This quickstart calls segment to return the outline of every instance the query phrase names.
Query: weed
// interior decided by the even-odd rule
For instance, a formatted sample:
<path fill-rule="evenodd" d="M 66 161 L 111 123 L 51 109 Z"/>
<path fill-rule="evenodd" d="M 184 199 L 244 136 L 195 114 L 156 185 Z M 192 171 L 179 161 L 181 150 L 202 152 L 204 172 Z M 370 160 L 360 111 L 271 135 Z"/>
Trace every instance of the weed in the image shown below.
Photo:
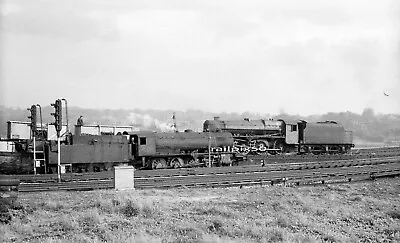
<path fill-rule="evenodd" d="M 119 200 L 114 198 L 113 200 L 112 198 L 112 205 L 115 206 L 119 206 L 121 203 Z"/>
<path fill-rule="evenodd" d="M 284 235 L 282 231 L 278 228 L 270 228 L 272 229 L 268 229 L 266 237 L 267 237 L 267 242 L 282 242 L 284 239 Z"/>
<path fill-rule="evenodd" d="M 109 222 L 108 221 L 108 226 L 111 231 L 120 230 L 122 230 L 133 227 L 130 221 L 126 219 L 116 218 L 118 219 L 113 220 Z"/>
<path fill-rule="evenodd" d="M 82 213 L 79 219 L 79 224 L 82 228 L 87 230 L 91 230 L 101 223 L 101 221 L 100 216 L 97 210 L 90 210 L 86 212 L 84 212 Z"/>
<path fill-rule="evenodd" d="M 327 215 L 328 213 L 327 209 L 323 208 L 319 208 L 315 209 L 315 214 L 316 216 L 320 216 L 322 217 Z"/>
<path fill-rule="evenodd" d="M 223 224 L 221 220 L 217 219 L 215 219 L 215 221 L 214 219 L 208 227 L 207 226 L 208 231 L 213 232 L 220 232 L 223 228 Z"/>
<path fill-rule="evenodd" d="M 161 239 L 155 238 L 149 235 L 144 234 L 140 234 L 135 236 L 134 236 L 124 240 L 124 242 L 142 243 L 146 243 L 150 242 L 155 243 L 163 243 L 168 241 L 162 241 Z"/>
<path fill-rule="evenodd" d="M 386 213 L 386 214 L 390 217 L 394 219 L 400 219 L 400 211 L 398 210 L 392 210 Z"/>
<path fill-rule="evenodd" d="M 175 236 L 177 237 L 176 242 L 192 242 L 197 239 L 202 238 L 201 237 L 203 233 L 196 224 L 192 223 L 185 223 L 187 224 L 178 223 L 177 225 L 176 223 L 172 229 L 174 233 Z"/>
<path fill-rule="evenodd" d="M 199 239 L 198 238 L 197 243 L 227 243 L 244 242 L 242 241 L 237 241 L 231 238 L 224 236 L 221 237 L 217 235 L 213 234 L 203 234 L 201 239 Z"/>
<path fill-rule="evenodd" d="M 72 218 L 68 216 L 64 215 L 63 215 L 60 217 L 55 219 L 55 221 L 52 221 L 49 226 L 53 231 L 71 232 L 79 228 L 79 224 Z"/>
<path fill-rule="evenodd" d="M 147 218 L 152 218 L 161 217 L 162 214 L 154 204 L 151 205 L 146 203 L 147 204 L 142 205 L 142 206 L 141 210 L 144 217 Z"/>
<path fill-rule="evenodd" d="M 101 212 L 109 213 L 113 213 L 115 208 L 115 207 L 112 200 L 102 198 L 98 198 L 93 204 L 93 208 L 94 207 L 98 208 Z"/>
<path fill-rule="evenodd" d="M 205 208 L 197 208 L 196 211 L 201 215 L 220 216 L 227 218 L 229 218 L 233 217 L 232 210 L 222 206 L 214 206 L 214 205 L 209 208 L 203 209 Z"/>
<path fill-rule="evenodd" d="M 0 223 L 3 224 L 7 224 L 11 222 L 12 217 L 10 212 L 9 211 L 9 206 L 4 204 L 1 204 L 0 207 Z"/>
<path fill-rule="evenodd" d="M 264 235 L 261 228 L 257 227 L 255 227 L 250 225 L 245 227 L 244 227 L 243 231 L 244 231 L 243 237 L 253 239 L 257 241 L 261 241 L 263 239 Z"/>
<path fill-rule="evenodd" d="M 362 197 L 358 196 L 353 196 L 348 199 L 348 200 L 354 202 L 361 202 L 363 200 Z"/>
<path fill-rule="evenodd" d="M 23 224 L 20 222 L 13 222 L 11 226 L 17 234 L 22 235 L 24 237 L 28 237 L 33 235 L 34 233 L 33 226 L 29 224 Z"/>
<path fill-rule="evenodd" d="M 276 221 L 276 222 L 279 227 L 285 228 L 290 226 L 291 224 L 291 220 L 286 215 L 282 214 L 283 215 L 279 215 Z"/>
<path fill-rule="evenodd" d="M 57 201 L 52 201 L 48 200 L 48 201 L 40 203 L 39 206 L 45 210 L 57 212 L 62 210 L 64 207 L 64 206 L 61 202 Z"/>
<path fill-rule="evenodd" d="M 275 201 L 271 203 L 272 208 L 276 211 L 284 211 L 285 209 L 285 208 L 282 204 L 282 203 L 278 201 Z"/>
<path fill-rule="evenodd" d="M 99 214 L 97 209 L 93 209 L 83 213 L 79 220 L 79 225 L 82 229 L 84 234 L 88 236 L 92 239 L 98 239 L 101 241 L 108 241 L 111 237 L 111 235 L 108 230 L 108 225 L 103 223 L 102 224 L 102 219 L 100 215 Z"/>
<path fill-rule="evenodd" d="M 134 217 L 139 215 L 140 211 L 141 210 L 139 205 L 132 201 L 133 200 L 128 199 L 125 203 L 120 209 L 120 211 L 124 216 L 129 217 Z"/>
<path fill-rule="evenodd" d="M 324 242 L 339 242 L 339 240 L 333 235 L 329 233 L 324 235 L 323 234 L 322 238 Z"/>

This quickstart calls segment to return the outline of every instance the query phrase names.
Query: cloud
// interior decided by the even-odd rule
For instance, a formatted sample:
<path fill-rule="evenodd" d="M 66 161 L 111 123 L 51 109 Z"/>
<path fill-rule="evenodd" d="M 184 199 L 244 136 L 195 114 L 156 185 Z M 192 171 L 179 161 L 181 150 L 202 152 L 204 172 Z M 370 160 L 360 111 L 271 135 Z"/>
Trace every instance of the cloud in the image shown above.
<path fill-rule="evenodd" d="M 166 2 L 160 0 L 142 1 L 104 0 L 84 1 L 17 1 L 7 2 L 8 6 L 2 12 L 1 89 L 8 92 L 0 97 L 8 104 L 25 106 L 31 102 L 49 102 L 60 96 L 65 97 L 78 106 L 100 108 L 146 108 L 184 110 L 189 108 L 216 111 L 239 112 L 249 111 L 275 113 L 279 111 L 279 107 L 288 112 L 305 114 L 344 110 L 361 111 L 368 105 L 377 110 L 397 112 L 398 95 L 393 95 L 392 104 L 372 99 L 376 90 L 393 89 L 392 94 L 399 93 L 399 31 L 398 2 L 389 0 L 379 2 L 351 1 L 320 1 L 314 0 L 296 1 L 262 0 L 240 1 L 192 1 L 174 0 Z M 64 88 L 42 93 L 43 87 L 54 87 L 56 82 Z M 39 96 L 32 94 L 43 93 Z"/>
<path fill-rule="evenodd" d="M 83 6 L 88 3 L 84 1 L 80 2 L 76 1 L 61 2 L 55 1 L 25 1 L 19 4 L 7 4 L 5 10 L 2 11 L 2 19 L 3 23 L 2 34 L 8 33 L 24 35 L 46 36 L 52 38 L 63 38 L 78 41 L 88 40 L 94 38 L 108 41 L 119 40 L 119 31 L 114 16 L 101 11 L 90 11 Z"/>

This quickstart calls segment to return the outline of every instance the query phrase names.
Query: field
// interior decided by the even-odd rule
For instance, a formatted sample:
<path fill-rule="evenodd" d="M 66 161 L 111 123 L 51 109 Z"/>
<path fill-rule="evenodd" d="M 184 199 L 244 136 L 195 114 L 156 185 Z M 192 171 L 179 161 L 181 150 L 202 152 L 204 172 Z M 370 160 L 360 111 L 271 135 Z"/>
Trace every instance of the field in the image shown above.
<path fill-rule="evenodd" d="M 13 218 L 10 224 L 0 224 L 0 241 L 5 242 L 172 242 L 400 242 L 400 177 L 366 182 L 299 187 L 283 187 L 285 186 L 202 189 L 191 189 L 187 188 L 168 190 L 106 191 L 19 193 L 19 204 L 11 210 Z"/>

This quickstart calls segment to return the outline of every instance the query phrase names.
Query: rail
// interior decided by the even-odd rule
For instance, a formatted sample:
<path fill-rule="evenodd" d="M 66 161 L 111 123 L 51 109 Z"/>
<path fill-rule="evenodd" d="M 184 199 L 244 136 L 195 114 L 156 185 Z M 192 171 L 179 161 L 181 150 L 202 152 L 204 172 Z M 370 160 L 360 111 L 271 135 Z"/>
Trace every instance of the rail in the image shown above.
<path fill-rule="evenodd" d="M 363 179 L 373 179 L 385 176 L 395 176 L 400 175 L 400 156 L 395 157 L 325 161 L 302 163 L 274 164 L 268 164 L 264 166 L 242 166 L 203 168 L 170 169 L 160 170 L 135 171 L 135 189 L 158 188 L 185 187 L 202 187 L 248 185 L 263 185 L 268 184 L 272 185 L 277 183 L 292 184 L 327 183 L 331 181 L 351 181 Z M 114 188 L 114 174 L 112 171 L 104 172 L 77 174 L 63 174 L 61 178 L 61 183 L 57 183 L 57 175 L 30 175 L 8 176 L 9 178 L 18 179 L 22 182 L 19 187 L 20 192 L 25 192 L 59 190 L 82 190 L 105 189 Z"/>

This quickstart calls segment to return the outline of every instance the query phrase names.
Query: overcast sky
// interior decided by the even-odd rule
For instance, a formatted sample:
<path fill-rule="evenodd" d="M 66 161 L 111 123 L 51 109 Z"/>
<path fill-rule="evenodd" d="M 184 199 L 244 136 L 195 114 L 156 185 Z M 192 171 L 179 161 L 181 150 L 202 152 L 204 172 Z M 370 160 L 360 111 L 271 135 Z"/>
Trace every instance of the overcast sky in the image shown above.
<path fill-rule="evenodd" d="M 87 108 L 186 110 L 191 109 L 218 112 L 255 112 L 275 114 L 283 111 L 292 114 L 306 115 L 345 111 L 361 113 L 368 106 L 380 113 L 400 113 L 400 0 L 367 1 L 363 0 L 333 0 L 329 1 L 313 0 L 244 0 L 240 1 L 214 0 L 170 0 L 166 1 L 94 0 L 43 1 L 35 0 L 1 0 L 0 25 L 0 104 L 10 107 L 27 107 L 34 104 L 48 105 L 58 98 L 66 98 L 69 105 Z"/>

